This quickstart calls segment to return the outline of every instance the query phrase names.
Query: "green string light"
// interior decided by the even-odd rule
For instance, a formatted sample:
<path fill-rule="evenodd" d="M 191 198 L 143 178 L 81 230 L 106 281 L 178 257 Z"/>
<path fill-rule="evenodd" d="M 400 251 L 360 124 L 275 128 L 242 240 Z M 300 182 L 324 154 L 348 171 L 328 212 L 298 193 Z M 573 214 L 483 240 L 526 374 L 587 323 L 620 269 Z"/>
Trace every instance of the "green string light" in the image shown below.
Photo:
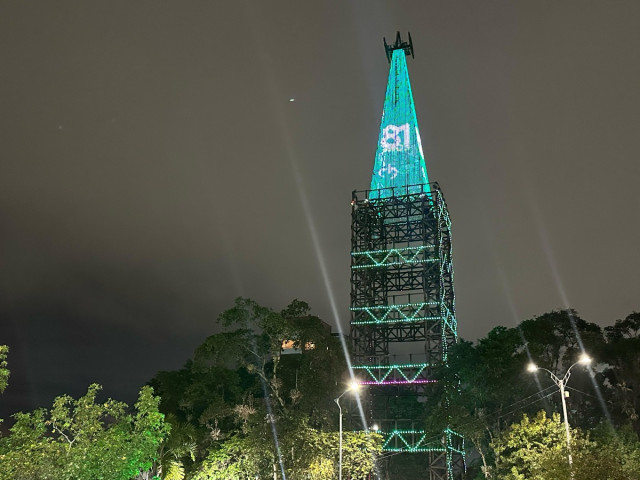
<path fill-rule="evenodd" d="M 430 365 L 427 363 L 415 363 L 413 364 L 378 365 L 362 365 L 352 366 L 353 369 L 365 370 L 374 381 L 379 384 L 383 384 L 392 372 L 396 371 L 404 378 L 407 383 L 414 383 L 422 373 Z M 404 372 L 408 369 L 414 370 L 413 376 Z M 373 371 L 378 369 L 378 375 Z"/>
<path fill-rule="evenodd" d="M 379 250 L 375 251 L 353 252 L 350 254 L 356 259 L 363 256 L 365 260 L 368 260 L 373 263 L 362 265 L 352 265 L 351 268 L 353 269 L 374 268 L 386 266 L 435 262 L 440 260 L 437 258 L 429 258 L 422 255 L 428 249 L 434 248 L 433 246 L 424 245 L 416 247 L 410 247 L 395 249 Z M 382 259 L 376 259 L 377 255 L 384 255 Z"/>
<path fill-rule="evenodd" d="M 358 307 L 350 307 L 350 310 L 356 312 L 366 312 L 370 319 L 368 320 L 355 320 L 350 323 L 357 325 L 376 324 L 383 324 L 405 322 L 409 323 L 413 322 L 432 321 L 447 319 L 450 317 L 448 308 L 441 302 L 429 301 L 424 302 L 389 305 L 381 305 Z M 441 311 L 445 311 L 445 315 L 426 315 L 420 313 L 424 310 L 429 310 L 425 307 L 441 305 Z M 397 313 L 398 317 L 389 317 L 393 313 Z M 383 313 L 381 315 L 375 312 Z"/>

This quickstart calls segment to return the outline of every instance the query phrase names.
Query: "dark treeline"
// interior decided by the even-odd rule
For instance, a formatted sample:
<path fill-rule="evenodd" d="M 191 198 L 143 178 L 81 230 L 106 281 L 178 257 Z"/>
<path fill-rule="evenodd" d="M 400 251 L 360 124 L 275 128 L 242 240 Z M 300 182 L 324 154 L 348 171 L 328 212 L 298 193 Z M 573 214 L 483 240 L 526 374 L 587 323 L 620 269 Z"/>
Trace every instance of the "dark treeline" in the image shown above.
<path fill-rule="evenodd" d="M 449 367 L 440 371 L 439 391 L 426 403 L 427 423 L 437 431 L 444 421 L 464 434 L 472 450 L 472 471 L 479 470 L 478 478 L 491 478 L 492 473 L 499 473 L 499 478 L 519 478 L 505 475 L 500 464 L 506 452 L 501 446 L 513 425 L 521 421 L 524 415 L 532 419 L 542 409 L 551 417 L 554 412 L 562 415 L 561 400 L 558 387 L 551 377 L 550 373 L 561 379 L 571 367 L 566 398 L 569 422 L 579 432 L 592 432 L 592 439 L 599 435 L 602 443 L 610 440 L 604 432 L 612 431 L 633 433 L 624 437 L 637 444 L 640 433 L 640 313 L 635 312 L 603 329 L 599 325 L 585 321 L 573 310 L 557 310 L 522 322 L 514 328 L 496 327 L 475 343 L 462 340 L 449 353 Z M 588 366 L 574 365 L 586 353 L 592 360 Z M 541 368 L 532 373 L 526 369 L 531 362 Z M 440 400 L 448 393 L 447 405 Z M 617 478 L 610 476 L 596 478 Z"/>
<path fill-rule="evenodd" d="M 503 473 L 513 465 L 501 461 L 508 456 L 498 443 L 525 414 L 534 419 L 544 409 L 550 422 L 562 411 L 558 389 L 543 369 L 534 374 L 527 371 L 527 365 L 533 362 L 561 377 L 586 352 L 593 360 L 589 366 L 575 365 L 568 385 L 569 421 L 577 436 L 590 431 L 592 440 L 600 434 L 601 449 L 607 427 L 619 432 L 633 432 L 632 441 L 637 441 L 640 425 L 638 418 L 640 369 L 640 314 L 634 313 L 606 328 L 583 320 L 574 310 L 558 310 L 524 321 L 515 328 L 497 327 L 476 342 L 461 340 L 449 354 L 449 367 L 437 373 L 441 380 L 426 402 L 398 401 L 395 406 L 404 410 L 403 414 L 422 418 L 435 439 L 447 423 L 467 437 L 469 478 L 509 478 Z M 238 300 L 235 307 L 222 314 L 219 321 L 229 330 L 208 338 L 196 351 L 193 358 L 179 371 L 158 373 L 151 383 L 162 398 L 161 408 L 178 433 L 188 431 L 196 449 L 188 456 L 176 457 L 189 478 L 216 478 L 212 473 L 196 475 L 224 452 L 230 440 L 248 442 L 266 441 L 259 450 L 269 453 L 259 460 L 252 471 L 261 472 L 275 465 L 274 436 L 263 419 L 277 415 L 278 437 L 286 446 L 282 458 L 288 478 L 304 478 L 313 463 L 296 452 L 299 442 L 313 445 L 313 440 L 293 433 L 305 431 L 310 435 L 336 431 L 338 414 L 332 399 L 344 391 L 348 376 L 342 348 L 320 319 L 311 315 L 306 304 L 296 301 L 278 314 L 247 300 Z M 424 468 L 419 462 L 404 461 L 393 464 L 393 457 L 387 457 L 386 471 L 392 471 L 394 479 L 413 478 Z M 335 478 L 335 449 L 322 452 L 327 465 L 326 478 Z M 296 355 L 280 355 L 281 342 L 293 338 L 300 353 Z M 223 471 L 229 464 L 241 465 L 244 460 L 230 455 L 217 467 Z M 314 343 L 315 349 L 304 349 L 306 343 Z M 308 478 L 324 478 L 321 471 Z M 247 476 L 251 469 L 243 465 Z"/>
<path fill-rule="evenodd" d="M 52 408 L 16 415 L 10 434 L 0 439 L 0 479 L 142 479 L 193 480 L 278 478 L 323 480 L 338 478 L 338 409 L 333 400 L 345 391 L 349 376 L 341 342 L 319 318 L 311 314 L 308 304 L 296 300 L 279 312 L 247 299 L 237 299 L 233 307 L 220 315 L 218 322 L 224 331 L 206 338 L 180 370 L 158 372 L 146 387 L 134 409 L 118 402 L 95 403 L 96 386 L 78 401 L 65 396 L 58 398 Z M 468 479 L 545 480 L 570 477 L 559 390 L 545 369 L 560 377 L 573 365 L 567 387 L 574 478 L 637 479 L 640 468 L 640 314 L 635 312 L 605 328 L 581 319 L 574 310 L 558 310 L 524 321 L 514 328 L 498 326 L 476 342 L 461 340 L 449 351 L 448 367 L 436 372 L 440 381 L 422 402 L 400 400 L 394 404 L 406 414 L 421 420 L 435 440 L 447 425 L 466 437 Z M 396 480 L 421 478 L 420 462 L 393 462 L 393 455 L 381 454 L 380 435 L 344 431 L 343 479 L 367 479 L 376 472 L 376 462 Z M 590 366 L 574 365 L 584 352 L 592 358 Z M 532 361 L 541 368 L 534 373 L 526 371 Z M 353 402 L 341 404 L 347 418 Z"/>
<path fill-rule="evenodd" d="M 348 377 L 344 354 L 339 338 L 331 335 L 330 327 L 315 316 L 311 315 L 307 303 L 295 300 L 279 313 L 247 299 L 237 299 L 234 307 L 222 313 L 218 321 L 226 331 L 208 337 L 182 369 L 170 372 L 159 372 L 150 383 L 162 399 L 161 408 L 174 428 L 159 463 L 162 471 L 184 471 L 187 478 L 199 479 L 260 478 L 300 478 L 325 479 L 336 478 L 338 413 L 334 399 L 344 392 Z M 367 478 L 373 467 L 372 454 L 379 452 L 380 442 L 378 436 L 347 432 L 344 436 L 343 470 L 353 479 Z M 283 344 L 289 348 L 294 354 L 283 353 Z"/>

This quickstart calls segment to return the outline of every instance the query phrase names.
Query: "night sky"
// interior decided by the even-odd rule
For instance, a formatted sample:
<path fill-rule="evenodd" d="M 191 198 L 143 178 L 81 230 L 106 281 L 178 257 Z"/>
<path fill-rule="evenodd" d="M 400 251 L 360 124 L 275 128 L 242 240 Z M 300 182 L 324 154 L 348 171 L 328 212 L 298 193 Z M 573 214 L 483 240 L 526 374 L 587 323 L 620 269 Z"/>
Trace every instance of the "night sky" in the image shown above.
<path fill-rule="evenodd" d="M 242 294 L 279 310 L 295 297 L 308 302 L 317 315 L 348 332 L 350 191 L 369 187 L 388 71 L 381 37 L 393 38 L 397 30 L 412 33 L 416 58 L 407 60 L 429 176 L 441 185 L 452 216 L 459 334 L 473 341 L 497 325 L 509 326 L 556 308 L 574 307 L 584 319 L 606 326 L 640 308 L 640 234 L 638 181 L 640 177 L 640 2 L 634 1 L 315 1 L 285 0 L 225 1 L 4 1 L 0 3 L 0 343 L 10 344 L 11 384 L 0 400 L 0 415 L 45 404 L 61 393 L 80 394 L 90 382 L 102 383 L 107 394 L 129 402 L 157 370 L 179 368 L 203 339 L 216 331 L 216 316 Z"/>

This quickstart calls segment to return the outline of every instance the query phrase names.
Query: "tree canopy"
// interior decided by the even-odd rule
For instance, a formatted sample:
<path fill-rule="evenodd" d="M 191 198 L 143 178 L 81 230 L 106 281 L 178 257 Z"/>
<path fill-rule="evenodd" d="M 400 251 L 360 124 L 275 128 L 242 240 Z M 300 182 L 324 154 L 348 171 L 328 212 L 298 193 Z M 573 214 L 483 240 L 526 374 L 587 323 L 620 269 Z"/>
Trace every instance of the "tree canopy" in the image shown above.
<path fill-rule="evenodd" d="M 153 395 L 151 387 L 142 387 L 133 411 L 124 403 L 109 399 L 102 403 L 96 403 L 96 397 L 101 387 L 95 383 L 88 388 L 86 394 L 78 399 L 65 395 L 56 398 L 51 409 L 39 409 L 29 413 L 18 413 L 7 437 L 0 439 L 0 480 L 45 480 L 128 480 L 151 468 L 159 446 L 168 431 L 163 415 L 158 411 L 159 398 Z"/>
<path fill-rule="evenodd" d="M 9 351 L 9 347 L 6 345 L 0 345 L 0 393 L 4 392 L 7 387 L 10 374 L 8 367 L 7 358 Z"/>
<path fill-rule="evenodd" d="M 329 326 L 313 315 L 305 302 L 295 300 L 281 311 L 275 311 L 248 299 L 238 298 L 233 307 L 219 315 L 218 324 L 225 330 L 209 337 L 196 348 L 192 359 L 179 371 L 158 373 L 151 382 L 162 396 L 161 409 L 175 425 L 190 425 L 197 445 L 194 455 L 185 455 L 172 459 L 173 465 L 179 462 L 183 478 L 202 480 L 260 478 L 285 475 L 290 479 L 328 479 L 337 477 L 338 441 L 337 425 L 338 411 L 333 400 L 344 390 L 347 378 L 347 366 L 339 339 L 332 335 Z M 344 432 L 343 469 L 346 478 L 364 479 L 372 472 L 375 456 L 380 452 L 381 438 L 375 434 Z M 284 354 L 284 344 L 292 347 L 296 354 Z M 179 431 L 175 429 L 167 444 L 171 443 Z"/>
<path fill-rule="evenodd" d="M 349 372 L 340 341 L 303 301 L 294 300 L 280 312 L 239 297 L 231 308 L 221 313 L 214 327 L 219 332 L 205 338 L 180 370 L 158 372 L 147 387 L 143 387 L 133 408 L 115 400 L 98 401 L 101 387 L 92 384 L 78 400 L 65 394 L 55 399 L 51 408 L 16 414 L 8 435 L 0 439 L 0 479 L 42 480 L 129 479 L 198 480 L 276 478 L 324 480 L 338 477 L 338 410 L 333 400 L 345 391 Z M 508 480 L 549 480 L 569 477 L 638 480 L 640 469 L 640 313 L 634 312 L 604 328 L 584 320 L 571 309 L 550 312 L 524 321 L 512 328 L 498 326 L 476 342 L 461 340 L 449 350 L 449 365 L 433 372 L 437 381 L 419 402 L 399 396 L 388 403 L 400 417 L 423 421 L 429 437 L 437 438 L 447 426 L 465 435 L 469 456 L 467 478 L 496 478 Z M 415 477 L 426 469 L 424 462 L 381 455 L 381 435 L 346 431 L 343 444 L 343 471 L 345 480 L 369 479 L 378 458 L 398 479 Z M 558 386 L 549 374 L 561 377 L 572 367 L 570 381 L 566 385 L 573 462 L 570 468 Z M 0 392 L 6 388 L 9 375 L 7 361 L 8 347 L 0 346 Z M 594 359 L 590 367 L 575 364 L 579 355 L 586 350 Z M 534 361 L 541 369 L 534 373 L 526 372 L 527 363 Z M 352 407 L 347 401 L 341 405 L 347 419 Z"/>
<path fill-rule="evenodd" d="M 632 428 L 638 434 L 638 418 L 640 371 L 639 341 L 640 315 L 635 312 L 603 330 L 599 325 L 582 320 L 576 311 L 568 309 L 555 311 L 524 321 L 512 328 L 498 326 L 474 343 L 462 340 L 449 351 L 449 367 L 436 372 L 439 382 L 431 397 L 425 403 L 426 425 L 436 433 L 446 424 L 462 433 L 477 454 L 478 462 L 472 461 L 472 473 L 477 470 L 482 477 L 488 478 L 497 467 L 498 455 L 495 442 L 511 427 L 520 423 L 524 414 L 533 419 L 542 407 L 547 413 L 549 420 L 562 411 L 559 390 L 556 384 L 544 369 L 534 373 L 527 372 L 527 363 L 532 362 L 562 378 L 584 351 L 594 358 L 591 366 L 574 365 L 567 387 L 570 424 L 587 432 L 600 426 L 604 422 L 611 422 L 616 429 Z"/>

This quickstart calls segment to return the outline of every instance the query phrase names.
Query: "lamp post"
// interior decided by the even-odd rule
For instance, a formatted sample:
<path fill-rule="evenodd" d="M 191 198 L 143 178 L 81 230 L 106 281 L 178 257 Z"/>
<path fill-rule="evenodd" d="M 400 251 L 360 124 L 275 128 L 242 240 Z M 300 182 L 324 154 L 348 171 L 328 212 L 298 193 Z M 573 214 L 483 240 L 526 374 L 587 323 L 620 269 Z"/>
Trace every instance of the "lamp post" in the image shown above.
<path fill-rule="evenodd" d="M 360 386 L 357 382 L 353 381 L 352 382 L 349 387 L 342 394 L 337 397 L 334 401 L 338 406 L 339 410 L 339 480 L 342 480 L 342 465 L 343 431 L 343 417 L 342 410 L 341 406 L 339 402 L 342 397 L 347 393 L 351 391 L 357 391 Z"/>
<path fill-rule="evenodd" d="M 571 469 L 573 463 L 570 446 L 570 434 L 565 396 L 565 388 L 570 376 L 571 369 L 578 364 L 587 365 L 591 362 L 591 358 L 587 354 L 583 353 L 578 361 L 571 365 L 563 376 L 559 377 L 549 370 L 545 368 L 538 367 L 534 362 L 530 363 L 526 369 L 530 372 L 535 372 L 538 370 L 543 370 L 548 373 L 555 384 L 559 387 L 562 403 L 566 436 L 566 440 L 568 452 L 568 462 Z"/>

